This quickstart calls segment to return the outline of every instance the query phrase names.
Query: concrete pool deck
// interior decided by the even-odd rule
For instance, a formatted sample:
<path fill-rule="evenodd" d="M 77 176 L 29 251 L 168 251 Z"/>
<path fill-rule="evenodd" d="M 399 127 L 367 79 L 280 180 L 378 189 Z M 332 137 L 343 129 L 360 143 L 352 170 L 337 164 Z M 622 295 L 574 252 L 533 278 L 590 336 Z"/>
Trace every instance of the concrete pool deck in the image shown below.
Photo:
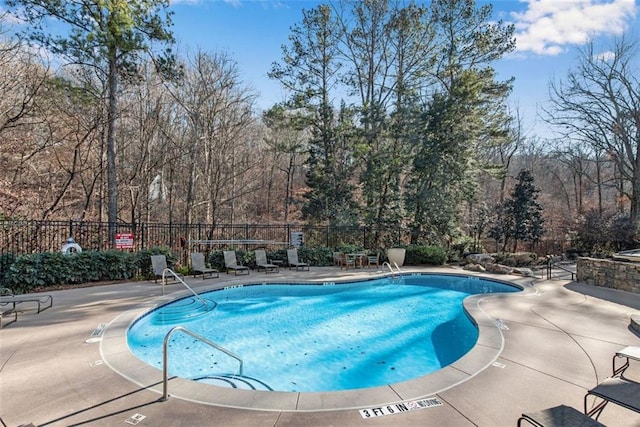
<path fill-rule="evenodd" d="M 367 389 L 342 393 L 265 393 L 260 395 L 199 384 L 173 379 L 169 381 L 169 400 L 161 403 L 162 371 L 142 366 L 123 349 L 119 330 L 130 321 L 131 316 L 170 298 L 185 294 L 183 286 L 171 285 L 165 288 L 166 297 L 162 297 L 162 286 L 150 282 L 136 282 L 48 292 L 54 299 L 53 307 L 38 314 L 25 302 L 16 322 L 0 329 L 0 418 L 6 426 L 130 425 L 165 426 L 221 425 L 228 426 L 356 426 L 360 425 L 409 426 L 515 426 L 520 414 L 563 404 L 582 410 L 583 398 L 587 390 L 611 375 L 611 358 L 616 351 L 627 345 L 640 345 L 640 339 L 629 327 L 629 318 L 640 310 L 640 295 L 585 285 L 570 281 L 487 275 L 492 279 L 512 281 L 527 288 L 523 293 L 494 295 L 469 301 L 466 306 L 488 334 L 471 353 L 442 372 L 385 390 Z M 240 283 L 279 281 L 336 281 L 379 274 L 367 269 L 342 271 L 336 268 L 312 268 L 310 272 L 282 271 L 278 274 L 251 273 L 248 277 L 221 276 L 217 279 L 188 278 L 187 283 L 198 291 Z M 381 416 L 363 417 L 358 409 L 371 409 L 385 403 L 396 403 L 435 396 L 441 404 L 423 409 Z M 599 419 L 607 426 L 640 426 L 640 414 L 609 404 Z M 472 274 L 456 268 L 405 268 L 406 271 Z M 632 364 L 627 375 L 640 379 L 640 364 Z M 237 409 L 240 394 L 242 405 L 253 409 Z M 198 403 L 212 398 L 217 404 Z M 121 375 L 122 366 L 129 371 Z"/>

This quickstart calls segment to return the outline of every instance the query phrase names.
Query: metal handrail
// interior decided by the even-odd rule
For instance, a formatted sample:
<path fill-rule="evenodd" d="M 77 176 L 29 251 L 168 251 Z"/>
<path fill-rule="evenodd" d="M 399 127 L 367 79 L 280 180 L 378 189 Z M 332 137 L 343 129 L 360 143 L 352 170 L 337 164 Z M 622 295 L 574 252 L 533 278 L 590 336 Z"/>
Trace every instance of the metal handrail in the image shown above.
<path fill-rule="evenodd" d="M 178 281 L 184 286 L 206 307 L 207 305 L 206 301 L 198 294 L 188 285 L 182 279 L 178 274 L 169 268 L 164 268 L 162 275 L 162 294 L 164 297 L 164 289 L 166 284 L 166 280 L 165 276 L 167 272 L 171 273 L 177 281 Z"/>
<path fill-rule="evenodd" d="M 383 270 L 386 265 L 388 267 L 392 275 L 398 274 L 401 275 L 402 273 L 400 267 L 394 261 L 394 264 L 397 270 L 397 272 L 393 270 L 393 268 L 389 262 L 385 262 L 382 264 Z"/>
<path fill-rule="evenodd" d="M 239 356 L 208 339 L 198 334 L 193 332 L 182 326 L 176 326 L 169 331 L 164 338 L 163 347 L 163 396 L 160 401 L 164 401 L 168 400 L 168 343 L 172 334 L 176 332 L 183 332 L 222 352 L 235 359 L 239 362 L 239 375 L 243 376 L 243 361 Z"/>
<path fill-rule="evenodd" d="M 557 268 L 571 274 L 572 281 L 575 280 L 576 271 L 574 271 L 563 266 L 558 262 L 557 263 L 554 256 L 547 255 L 547 260 L 546 266 L 547 272 L 547 280 L 550 280 L 552 277 L 552 268 Z"/>

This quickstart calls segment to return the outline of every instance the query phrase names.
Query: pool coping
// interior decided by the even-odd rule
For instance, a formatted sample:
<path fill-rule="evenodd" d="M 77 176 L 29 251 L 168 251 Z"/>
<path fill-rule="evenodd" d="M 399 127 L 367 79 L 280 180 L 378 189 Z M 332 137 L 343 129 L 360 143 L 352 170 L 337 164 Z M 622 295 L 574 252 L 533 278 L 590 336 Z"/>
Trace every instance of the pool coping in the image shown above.
<path fill-rule="evenodd" d="M 463 302 L 465 310 L 478 327 L 478 340 L 475 346 L 461 358 L 452 364 L 431 374 L 410 380 L 383 386 L 342 391 L 324 392 L 290 392 L 231 389 L 175 377 L 168 379 L 168 391 L 170 397 L 201 404 L 232 408 L 264 411 L 309 412 L 347 410 L 399 403 L 424 399 L 459 385 L 472 378 L 494 364 L 502 352 L 504 343 L 500 320 L 491 318 L 482 308 L 483 301 L 494 298 L 518 298 L 536 293 L 531 285 L 532 279 L 519 280 L 515 277 L 504 280 L 471 272 L 434 272 L 429 274 L 477 277 L 522 288 L 522 292 L 512 293 L 480 294 L 467 297 Z M 163 394 L 162 370 L 153 367 L 136 358 L 129 349 L 126 336 L 129 326 L 140 316 L 158 306 L 188 295 L 186 289 L 185 292 L 154 298 L 138 308 L 121 313 L 106 326 L 100 342 L 100 353 L 106 365 L 126 379 L 155 392 Z M 225 288 L 230 285 L 283 283 L 282 278 L 258 281 L 250 276 L 243 284 L 236 281 L 231 284 L 227 282 L 200 289 L 199 293 Z M 297 284 L 317 284 L 318 280 L 299 280 Z M 351 277 L 343 282 L 351 282 L 368 277 Z M 406 269 L 405 274 L 426 274 Z"/>

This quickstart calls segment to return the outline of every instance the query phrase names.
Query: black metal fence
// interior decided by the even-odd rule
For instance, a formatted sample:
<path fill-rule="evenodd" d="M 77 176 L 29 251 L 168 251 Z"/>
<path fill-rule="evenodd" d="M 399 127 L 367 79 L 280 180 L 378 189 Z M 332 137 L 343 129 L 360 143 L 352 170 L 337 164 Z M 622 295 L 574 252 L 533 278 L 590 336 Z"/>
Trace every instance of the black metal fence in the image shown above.
<path fill-rule="evenodd" d="M 178 253 L 193 250 L 207 250 L 231 247 L 242 249 L 252 249 L 259 247 L 274 249 L 291 246 L 300 235 L 304 245 L 332 247 L 344 245 L 353 245 L 371 249 L 383 244 L 387 247 L 391 243 L 405 242 L 409 234 L 399 230 L 376 230 L 366 227 L 315 227 L 306 225 L 286 224 L 215 224 L 199 224 L 117 223 L 116 232 L 121 235 L 130 235 L 132 239 L 132 247 L 125 250 L 138 250 L 159 246 L 165 246 Z M 111 243 L 109 237 L 109 226 L 108 222 L 12 220 L 0 221 L 0 253 L 13 253 L 17 255 L 32 253 L 60 251 L 70 237 L 84 250 L 104 250 L 117 248 Z"/>
<path fill-rule="evenodd" d="M 272 250 L 288 247 L 294 244 L 297 237 L 301 236 L 303 244 L 309 246 L 334 248 L 346 245 L 351 245 L 367 249 L 376 249 L 409 243 L 410 235 L 409 231 L 399 227 L 384 230 L 357 226 L 317 227 L 306 225 L 288 224 L 205 224 L 118 223 L 115 230 L 119 234 L 126 234 L 132 236 L 132 247 L 121 249 L 135 251 L 160 246 L 168 247 L 177 254 L 181 260 L 185 261 L 191 251 L 207 252 L 214 249 L 231 248 L 250 250 L 257 248 Z M 15 220 L 1 220 L 0 225 L 0 254 L 4 253 L 23 254 L 60 251 L 70 237 L 84 250 L 100 250 L 115 249 L 109 238 L 109 222 Z M 539 243 L 535 250 L 540 255 L 563 253 L 563 244 L 547 240 Z M 496 242 L 483 242 L 487 250 L 491 251 Z"/>

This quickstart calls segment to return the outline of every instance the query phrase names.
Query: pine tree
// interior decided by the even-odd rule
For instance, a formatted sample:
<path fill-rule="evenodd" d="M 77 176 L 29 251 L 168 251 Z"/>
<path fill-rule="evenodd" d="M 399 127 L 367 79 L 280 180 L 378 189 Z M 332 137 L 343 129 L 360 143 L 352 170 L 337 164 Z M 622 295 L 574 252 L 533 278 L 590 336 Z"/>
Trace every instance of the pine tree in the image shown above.
<path fill-rule="evenodd" d="M 489 232 L 489 235 L 499 241 L 503 240 L 503 251 L 509 242 L 513 240 L 513 251 L 515 251 L 519 242 L 529 242 L 534 244 L 539 241 L 544 232 L 542 212 L 542 208 L 537 199 L 540 190 L 534 186 L 534 178 L 530 171 L 522 170 L 519 174 L 515 186 L 508 199 L 497 209 L 496 222 Z"/>

